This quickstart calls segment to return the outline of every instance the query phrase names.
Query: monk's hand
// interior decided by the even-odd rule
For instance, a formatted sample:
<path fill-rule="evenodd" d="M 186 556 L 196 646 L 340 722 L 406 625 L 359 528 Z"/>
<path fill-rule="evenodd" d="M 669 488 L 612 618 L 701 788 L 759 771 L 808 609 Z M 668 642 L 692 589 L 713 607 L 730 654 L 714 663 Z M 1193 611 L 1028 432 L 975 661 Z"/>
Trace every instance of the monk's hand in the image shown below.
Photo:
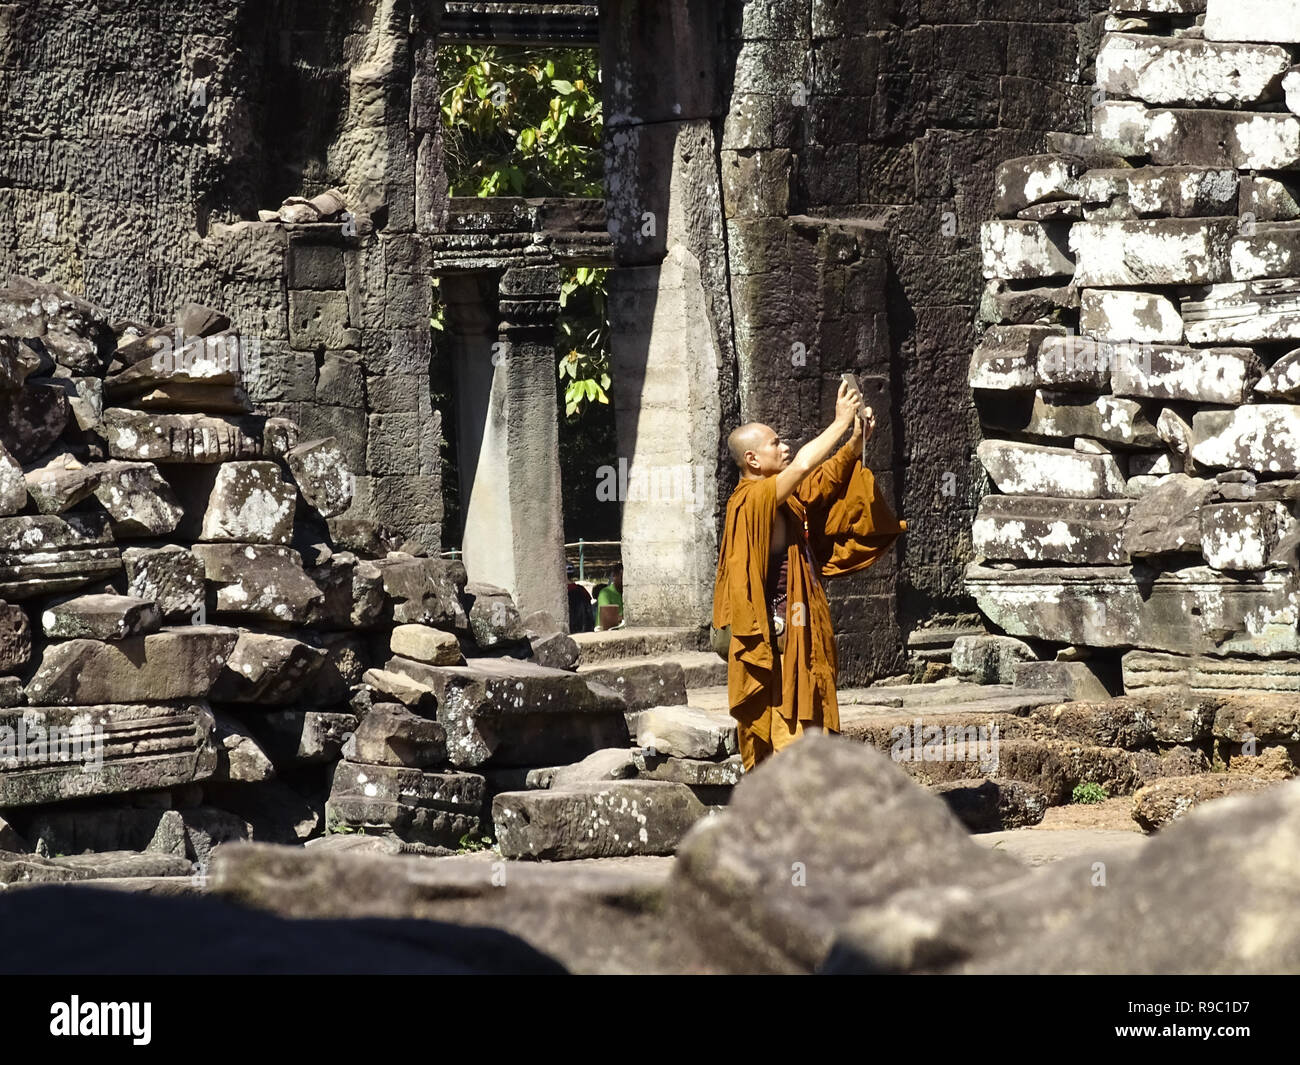
<path fill-rule="evenodd" d="M 845 382 L 841 381 L 836 402 L 836 422 L 846 428 L 859 412 L 861 407 L 861 395 L 859 391 L 850 387 Z"/>

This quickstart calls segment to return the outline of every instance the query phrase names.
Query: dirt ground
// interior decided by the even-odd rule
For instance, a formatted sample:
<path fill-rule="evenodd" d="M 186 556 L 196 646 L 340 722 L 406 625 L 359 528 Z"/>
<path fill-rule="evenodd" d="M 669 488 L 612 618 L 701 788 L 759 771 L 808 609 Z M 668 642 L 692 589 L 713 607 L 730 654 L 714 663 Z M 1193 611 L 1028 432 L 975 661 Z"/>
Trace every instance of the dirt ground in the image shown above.
<path fill-rule="evenodd" d="M 1042 822 L 1030 830 L 1037 831 L 1088 829 L 1141 832 L 1141 828 L 1132 820 L 1133 796 L 1119 796 L 1099 803 L 1089 804 L 1075 803 L 1049 808 Z"/>

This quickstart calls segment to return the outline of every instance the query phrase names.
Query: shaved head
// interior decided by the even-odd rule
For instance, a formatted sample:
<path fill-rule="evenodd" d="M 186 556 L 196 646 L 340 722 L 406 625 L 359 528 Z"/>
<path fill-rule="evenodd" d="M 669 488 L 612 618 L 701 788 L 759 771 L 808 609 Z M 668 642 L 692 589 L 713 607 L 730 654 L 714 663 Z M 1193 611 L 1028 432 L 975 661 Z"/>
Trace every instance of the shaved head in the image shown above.
<path fill-rule="evenodd" d="M 762 423 L 752 422 L 743 425 L 732 431 L 728 438 L 728 446 L 730 454 L 739 468 L 745 469 L 745 453 L 761 446 L 764 441 L 764 437 L 772 435 L 772 430 Z"/>

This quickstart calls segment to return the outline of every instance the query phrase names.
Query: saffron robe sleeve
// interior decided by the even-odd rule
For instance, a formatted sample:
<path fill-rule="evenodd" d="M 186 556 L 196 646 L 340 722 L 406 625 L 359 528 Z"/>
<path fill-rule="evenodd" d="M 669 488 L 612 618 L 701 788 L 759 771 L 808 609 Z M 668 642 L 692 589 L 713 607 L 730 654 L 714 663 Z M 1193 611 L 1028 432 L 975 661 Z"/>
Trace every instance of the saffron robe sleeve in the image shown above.
<path fill-rule="evenodd" d="M 806 508 L 811 549 L 823 577 L 828 578 L 850 574 L 869 567 L 892 548 L 899 535 L 906 530 L 907 522 L 897 518 L 889 504 L 879 493 L 872 471 L 863 465 L 847 444 L 805 479 L 795 493 Z"/>

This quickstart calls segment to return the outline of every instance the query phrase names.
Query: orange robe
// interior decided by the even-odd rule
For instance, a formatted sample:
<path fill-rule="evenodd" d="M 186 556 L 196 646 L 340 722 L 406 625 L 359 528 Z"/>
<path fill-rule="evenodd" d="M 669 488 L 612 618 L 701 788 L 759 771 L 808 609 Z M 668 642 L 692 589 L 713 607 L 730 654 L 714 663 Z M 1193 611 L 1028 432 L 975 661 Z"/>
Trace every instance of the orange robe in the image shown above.
<path fill-rule="evenodd" d="M 766 593 L 771 542 L 777 513 L 776 477 L 741 481 L 728 502 L 719 556 L 713 611 L 714 627 L 732 626 L 728 666 L 729 710 L 737 720 L 741 752 L 747 771 L 769 754 L 787 745 L 809 725 L 838 732 L 839 718 L 835 687 L 837 660 L 830 614 L 822 580 L 863 570 L 887 552 L 907 526 L 877 494 L 873 476 L 847 444 L 807 476 L 784 505 L 801 533 L 788 550 L 786 648 L 778 657 L 775 653 Z"/>

